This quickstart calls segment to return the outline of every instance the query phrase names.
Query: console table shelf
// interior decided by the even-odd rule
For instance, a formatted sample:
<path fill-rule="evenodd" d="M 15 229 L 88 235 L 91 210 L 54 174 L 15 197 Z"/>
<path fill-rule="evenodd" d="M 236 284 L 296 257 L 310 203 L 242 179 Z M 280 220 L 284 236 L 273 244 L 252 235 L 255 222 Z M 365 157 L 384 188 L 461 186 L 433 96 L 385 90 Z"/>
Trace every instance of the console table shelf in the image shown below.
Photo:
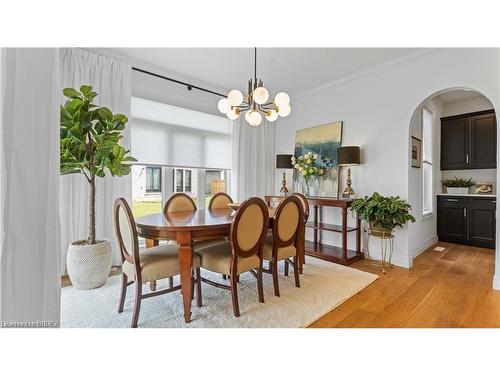
<path fill-rule="evenodd" d="M 308 228 L 335 232 L 342 233 L 342 225 L 338 225 L 322 223 L 318 223 L 317 225 L 313 223 L 307 223 L 306 226 Z M 355 227 L 349 227 L 349 225 L 346 229 L 347 233 L 348 232 L 356 231 L 358 229 Z"/>
<path fill-rule="evenodd" d="M 308 197 L 307 199 L 309 204 L 312 208 L 312 222 L 306 223 L 306 228 L 311 228 L 313 231 L 313 241 L 305 241 L 305 254 L 325 260 L 347 265 L 363 258 L 363 254 L 360 249 L 361 247 L 361 223 L 358 215 L 356 218 L 356 227 L 351 227 L 347 226 L 347 212 L 352 204 L 352 200 L 346 199 L 315 197 Z M 342 217 L 342 225 L 328 224 L 319 222 L 319 217 L 318 212 L 322 207 L 335 207 L 341 209 Z M 340 247 L 323 244 L 319 241 L 319 235 L 320 231 L 328 231 L 342 233 L 342 246 Z M 356 250 L 351 250 L 347 248 L 347 233 L 356 231 Z M 266 203 L 270 206 L 274 203 L 279 203 L 285 196 L 265 196 Z"/>

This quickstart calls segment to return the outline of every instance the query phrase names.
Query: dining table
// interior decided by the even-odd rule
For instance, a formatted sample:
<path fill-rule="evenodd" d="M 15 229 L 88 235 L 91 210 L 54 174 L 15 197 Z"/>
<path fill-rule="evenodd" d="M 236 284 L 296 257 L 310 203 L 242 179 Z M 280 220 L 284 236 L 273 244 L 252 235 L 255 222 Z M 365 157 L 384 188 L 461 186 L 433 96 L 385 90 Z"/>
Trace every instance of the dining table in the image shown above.
<path fill-rule="evenodd" d="M 230 208 L 215 208 L 213 209 L 198 209 L 194 211 L 177 212 L 164 214 L 160 213 L 147 215 L 136 219 L 137 234 L 145 239 L 147 248 L 159 245 L 159 240 L 175 240 L 178 245 L 178 251 L 180 278 L 185 322 L 189 323 L 191 319 L 192 285 L 193 281 L 192 276 L 193 241 L 219 237 L 229 237 L 231 225 L 236 211 Z M 302 266 L 304 238 L 299 238 L 298 255 L 300 269 Z M 268 207 L 270 220 L 268 225 L 272 228 L 276 208 Z M 302 230 L 298 235 L 302 237 Z"/>

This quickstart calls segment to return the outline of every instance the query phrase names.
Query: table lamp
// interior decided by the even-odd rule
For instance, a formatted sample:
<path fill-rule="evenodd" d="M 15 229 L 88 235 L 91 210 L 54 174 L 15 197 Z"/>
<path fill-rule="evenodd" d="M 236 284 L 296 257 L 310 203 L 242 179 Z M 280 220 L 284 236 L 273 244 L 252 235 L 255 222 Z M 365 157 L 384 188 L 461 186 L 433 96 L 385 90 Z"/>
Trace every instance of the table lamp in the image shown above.
<path fill-rule="evenodd" d="M 276 168 L 279 169 L 293 169 L 293 166 L 291 162 L 291 159 L 293 155 L 289 154 L 280 154 L 276 155 Z M 285 171 L 283 171 L 282 180 L 282 188 L 281 186 L 280 192 L 285 195 L 289 192 L 288 191 L 286 184 L 286 175 Z"/>
<path fill-rule="evenodd" d="M 342 195 L 343 198 L 351 198 L 355 196 L 355 192 L 352 188 L 351 171 L 351 166 L 358 165 L 360 164 L 360 148 L 357 146 L 345 146 L 337 149 L 337 158 L 339 166 L 348 166 L 347 185 Z"/>

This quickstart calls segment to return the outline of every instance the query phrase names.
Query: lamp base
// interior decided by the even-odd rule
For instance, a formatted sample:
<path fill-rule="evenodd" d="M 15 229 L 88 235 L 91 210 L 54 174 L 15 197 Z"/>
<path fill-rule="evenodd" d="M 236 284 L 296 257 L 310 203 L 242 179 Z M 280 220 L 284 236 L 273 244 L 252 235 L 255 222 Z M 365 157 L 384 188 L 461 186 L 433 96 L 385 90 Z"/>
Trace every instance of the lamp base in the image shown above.
<path fill-rule="evenodd" d="M 280 190 L 280 194 L 281 193 L 286 196 L 289 191 L 286 185 L 286 174 L 287 173 L 283 172 L 282 179 L 282 186 Z"/>

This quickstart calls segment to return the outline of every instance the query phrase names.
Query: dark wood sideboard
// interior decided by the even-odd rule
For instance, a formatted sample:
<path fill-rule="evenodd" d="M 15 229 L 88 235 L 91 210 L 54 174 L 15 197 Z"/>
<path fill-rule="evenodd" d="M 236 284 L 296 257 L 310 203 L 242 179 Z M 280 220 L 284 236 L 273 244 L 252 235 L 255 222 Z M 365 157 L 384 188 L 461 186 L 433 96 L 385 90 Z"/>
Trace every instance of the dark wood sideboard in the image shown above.
<path fill-rule="evenodd" d="M 363 258 L 363 254 L 361 251 L 361 223 L 358 215 L 356 218 L 356 227 L 349 227 L 347 224 L 347 216 L 348 210 L 351 206 L 353 200 L 344 199 L 317 197 L 307 197 L 309 204 L 312 209 L 313 220 L 307 223 L 306 228 L 311 228 L 313 231 L 313 241 L 305 241 L 305 253 L 311 256 L 345 265 L 352 263 Z M 319 211 L 322 207 L 332 207 L 341 209 L 342 221 L 342 225 L 328 224 L 319 222 Z M 342 246 L 340 247 L 322 244 L 319 239 L 319 231 L 328 231 L 341 233 L 342 237 Z M 356 250 L 354 251 L 347 248 L 347 233 L 356 231 Z M 266 203 L 270 206 L 277 204 L 286 197 L 283 196 L 265 196 Z"/>

